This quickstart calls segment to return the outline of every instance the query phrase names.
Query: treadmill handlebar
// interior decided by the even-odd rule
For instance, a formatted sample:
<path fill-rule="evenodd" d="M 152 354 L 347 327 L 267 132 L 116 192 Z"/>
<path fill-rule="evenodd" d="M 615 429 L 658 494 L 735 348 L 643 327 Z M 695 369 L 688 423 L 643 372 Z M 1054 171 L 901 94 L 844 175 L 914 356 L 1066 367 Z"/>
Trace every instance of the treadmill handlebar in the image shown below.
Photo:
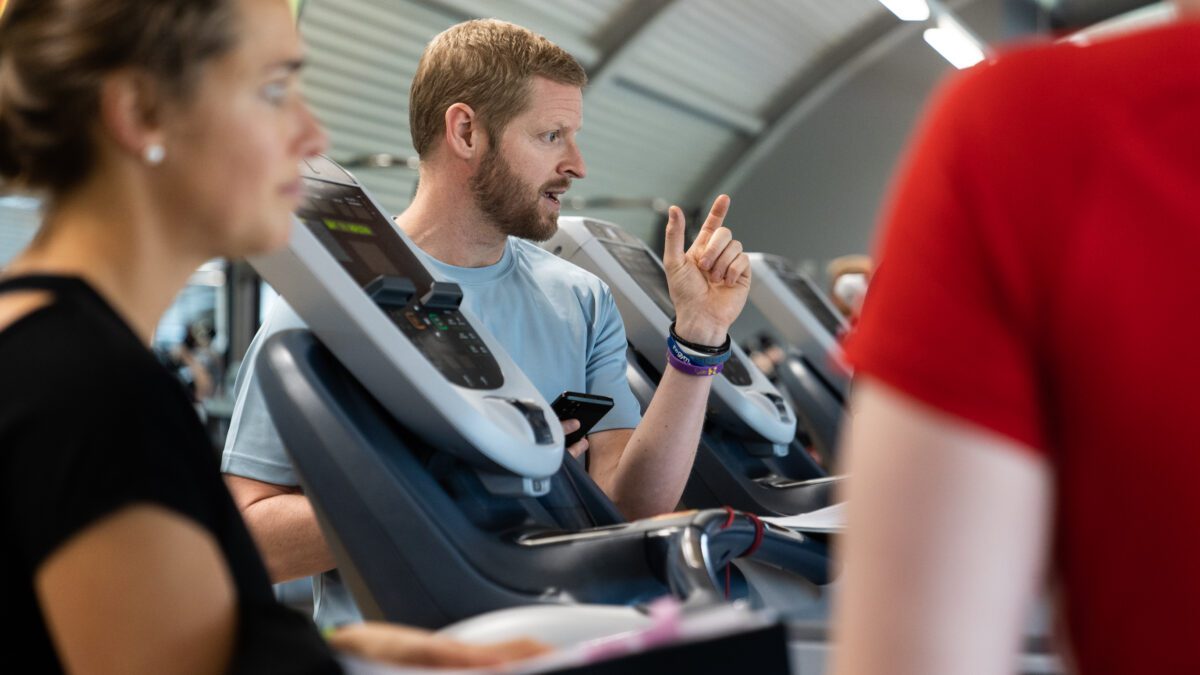
<path fill-rule="evenodd" d="M 416 292 L 416 287 L 412 280 L 407 277 L 401 277 L 380 275 L 364 287 L 364 291 L 369 295 L 374 302 L 382 307 L 390 307 L 401 308 L 406 307 Z"/>
<path fill-rule="evenodd" d="M 698 511 L 687 511 L 623 524 L 568 533 L 548 532 L 524 535 L 517 540 L 518 545 L 533 547 L 572 545 L 584 545 L 592 541 L 637 537 L 645 539 L 650 550 L 659 553 L 663 569 L 659 571 L 675 596 L 691 607 L 723 602 L 725 589 L 719 573 L 736 558 L 746 556 L 799 575 L 818 585 L 828 584 L 835 577 L 827 543 L 783 527 L 763 522 L 756 517 L 741 512 L 718 509 Z"/>
<path fill-rule="evenodd" d="M 463 293 L 459 284 L 441 281 L 433 281 L 427 293 L 420 299 L 423 307 L 435 309 L 457 309 L 460 305 L 463 298 Z"/>
<path fill-rule="evenodd" d="M 725 590 L 717 574 L 736 558 L 747 557 L 798 575 L 817 585 L 829 584 L 835 576 L 827 544 L 786 528 L 761 521 L 757 516 L 735 511 L 709 509 L 696 512 L 688 526 L 669 537 L 666 568 L 668 582 L 674 595 L 689 605 L 702 605 L 723 600 Z"/>

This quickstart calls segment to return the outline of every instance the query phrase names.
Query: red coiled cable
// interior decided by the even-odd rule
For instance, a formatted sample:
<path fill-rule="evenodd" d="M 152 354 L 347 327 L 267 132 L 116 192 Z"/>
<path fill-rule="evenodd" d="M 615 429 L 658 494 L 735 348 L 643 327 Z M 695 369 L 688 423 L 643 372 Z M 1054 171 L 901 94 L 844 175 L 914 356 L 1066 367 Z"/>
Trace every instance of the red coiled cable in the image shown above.
<path fill-rule="evenodd" d="M 740 558 L 752 556 L 760 547 L 764 537 L 765 525 L 757 515 L 750 513 L 743 514 L 749 518 L 755 527 L 755 536 L 751 546 L 736 557 Z M 732 525 L 737 515 L 736 511 L 731 507 L 727 505 L 723 507 L 727 514 L 727 518 L 720 529 L 726 529 Z M 729 599 L 731 592 L 731 563 L 727 563 L 725 570 L 725 600 Z"/>

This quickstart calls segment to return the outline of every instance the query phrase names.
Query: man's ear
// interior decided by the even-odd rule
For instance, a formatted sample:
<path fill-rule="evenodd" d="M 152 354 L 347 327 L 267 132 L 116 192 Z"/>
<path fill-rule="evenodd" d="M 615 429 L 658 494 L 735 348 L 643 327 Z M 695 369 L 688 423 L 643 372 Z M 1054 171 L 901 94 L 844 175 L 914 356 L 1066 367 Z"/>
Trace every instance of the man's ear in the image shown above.
<path fill-rule="evenodd" d="M 486 135 L 478 122 L 478 118 L 474 110 L 468 105 L 464 103 L 455 103 L 446 110 L 444 121 L 445 131 L 444 140 L 447 148 L 451 155 L 468 161 L 478 156 L 484 149 L 484 140 Z"/>
<path fill-rule="evenodd" d="M 122 151 L 140 159 L 148 146 L 165 143 L 164 133 L 160 123 L 162 106 L 161 89 L 149 76 L 128 71 L 120 71 L 107 75 L 101 86 L 99 105 L 101 132 Z"/>

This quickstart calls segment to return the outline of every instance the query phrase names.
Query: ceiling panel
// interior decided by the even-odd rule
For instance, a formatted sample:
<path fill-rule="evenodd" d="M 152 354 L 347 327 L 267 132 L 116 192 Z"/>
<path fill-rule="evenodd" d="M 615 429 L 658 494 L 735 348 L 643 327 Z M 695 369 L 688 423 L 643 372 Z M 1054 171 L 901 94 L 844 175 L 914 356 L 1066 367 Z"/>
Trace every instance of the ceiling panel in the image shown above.
<path fill-rule="evenodd" d="M 593 39 L 614 15 L 636 0 L 561 0 L 550 2 L 543 0 L 488 0 L 487 5 L 495 18 L 503 18 L 543 33 L 549 37 L 555 27 L 572 31 L 578 38 Z M 536 24 L 542 23 L 553 24 L 539 29 Z"/>
<path fill-rule="evenodd" d="M 456 22 L 456 18 L 417 3 L 383 0 L 309 0 L 300 25 L 309 52 L 304 75 L 304 90 L 318 118 L 325 124 L 331 140 L 330 155 L 341 162 L 365 154 L 386 153 L 404 157 L 414 155 L 408 127 L 408 91 L 421 53 L 430 38 Z M 398 212 L 408 205 L 416 180 L 416 172 L 406 169 L 369 170 L 353 170 L 388 210 Z"/>
<path fill-rule="evenodd" d="M 763 115 L 777 93 L 814 59 L 866 21 L 886 11 L 876 0 L 746 0 L 734 3 L 717 0 L 690 0 L 674 3 L 663 18 L 632 49 L 624 68 L 630 75 L 661 89 L 686 88 L 703 97 L 737 109 L 747 115 Z"/>
<path fill-rule="evenodd" d="M 572 189 L 572 195 L 587 197 L 658 198 L 677 203 L 711 180 L 714 163 L 747 146 L 770 127 L 773 104 L 823 53 L 886 10 L 875 0 L 676 0 L 651 6 L 644 0 L 309 0 L 301 25 L 310 50 L 304 86 L 315 110 L 330 131 L 332 156 L 339 160 L 380 152 L 407 158 L 414 154 L 408 132 L 408 90 L 420 54 L 431 37 L 464 18 L 486 16 L 512 21 L 538 31 L 574 54 L 588 70 L 603 68 L 603 73 L 585 92 L 584 131 L 579 138 L 590 174 Z M 416 172 L 406 168 L 354 170 L 390 211 L 403 210 L 414 191 Z M 662 218 L 648 208 L 605 211 L 610 218 L 647 234 Z"/>

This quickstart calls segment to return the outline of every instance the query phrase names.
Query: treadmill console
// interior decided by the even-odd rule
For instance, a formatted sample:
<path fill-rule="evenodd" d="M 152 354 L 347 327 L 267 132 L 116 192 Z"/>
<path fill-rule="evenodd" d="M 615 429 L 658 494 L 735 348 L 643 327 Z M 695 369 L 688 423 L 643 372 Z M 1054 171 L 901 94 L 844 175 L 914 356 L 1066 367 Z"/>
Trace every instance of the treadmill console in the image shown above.
<path fill-rule="evenodd" d="M 753 384 L 753 380 L 745 364 L 742 360 L 739 355 L 735 353 L 726 362 L 721 374 L 733 384 L 737 386 L 749 386 Z M 788 411 L 776 403 L 776 410 L 781 419 L 787 419 L 789 415 Z"/>
<path fill-rule="evenodd" d="M 822 293 L 811 280 L 797 271 L 783 258 L 773 256 L 765 259 L 768 264 L 776 273 L 788 288 L 830 334 L 836 337 L 840 337 L 846 329 L 846 324 L 825 301 Z"/>
<path fill-rule="evenodd" d="M 645 377 L 654 380 L 668 368 L 665 342 L 668 336 L 668 326 L 675 316 L 666 272 L 660 259 L 644 242 L 618 225 L 587 218 L 559 217 L 557 233 L 542 245 L 545 249 L 595 274 L 608 284 L 625 325 L 627 340 L 638 358 Z M 755 368 L 735 342 L 721 374 L 713 379 L 709 410 L 710 418 L 748 442 L 747 447 L 770 456 L 785 456 L 795 433 L 796 416 L 776 388 Z M 635 387 L 641 404 L 645 407 L 652 396 L 653 385 Z"/>
<path fill-rule="evenodd" d="M 842 360 L 840 340 L 848 329 L 848 325 L 822 291 L 808 276 L 801 273 L 787 259 L 772 254 L 748 253 L 755 281 L 750 290 L 749 300 L 765 316 L 772 327 L 789 347 L 798 351 L 808 363 L 843 400 L 848 392 L 850 372 Z"/>
<path fill-rule="evenodd" d="M 665 271 L 660 261 L 645 249 L 644 244 L 635 237 L 613 226 L 588 220 L 585 224 L 618 263 L 639 285 L 662 311 L 667 316 L 673 320 L 675 315 Z M 722 375 L 736 386 L 748 386 L 752 384 L 752 379 L 738 353 L 733 353 L 725 364 Z"/>
<path fill-rule="evenodd" d="M 297 217 L 364 290 L 373 297 L 391 320 L 434 366 L 453 384 L 473 389 L 490 390 L 501 387 L 504 381 L 501 369 L 480 337 L 457 309 L 462 293 L 450 285 L 436 283 L 417 257 L 399 237 L 393 224 L 373 208 L 361 187 L 326 181 L 312 176 L 305 176 L 306 199 L 296 213 Z"/>
<path fill-rule="evenodd" d="M 257 272 L 278 291 L 313 334 L 400 424 L 440 450 L 467 462 L 493 495 L 538 496 L 549 491 L 549 478 L 559 470 L 564 455 L 563 434 L 549 405 L 500 344 L 462 303 L 461 287 L 440 279 L 426 267 L 421 253 L 354 177 L 327 157 L 312 157 L 300 164 L 307 196 L 293 218 L 291 236 L 286 247 L 248 260 Z"/>

